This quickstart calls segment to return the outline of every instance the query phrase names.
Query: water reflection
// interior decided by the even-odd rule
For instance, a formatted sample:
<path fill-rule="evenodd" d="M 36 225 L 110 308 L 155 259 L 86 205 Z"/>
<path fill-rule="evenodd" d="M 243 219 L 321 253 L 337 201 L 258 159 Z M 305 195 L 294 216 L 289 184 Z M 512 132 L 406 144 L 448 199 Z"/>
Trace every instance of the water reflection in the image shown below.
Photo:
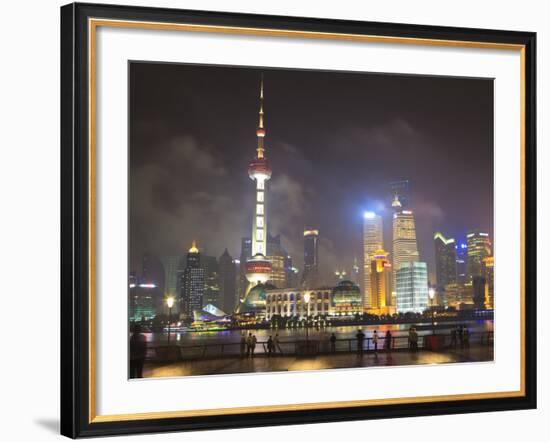
<path fill-rule="evenodd" d="M 305 328 L 290 329 L 283 328 L 277 329 L 234 330 L 191 332 L 172 332 L 170 340 L 175 340 L 180 345 L 227 344 L 238 344 L 242 333 L 253 333 L 259 341 L 264 341 L 277 333 L 282 343 L 286 340 L 291 341 L 305 339 L 306 332 Z M 367 338 L 371 338 L 373 330 L 377 330 L 379 336 L 383 337 L 386 331 L 390 330 L 393 337 L 407 336 L 408 331 L 411 326 L 415 326 L 420 336 L 431 334 L 431 328 L 425 324 L 382 324 L 384 325 L 342 326 L 331 326 L 320 329 L 310 327 L 308 331 L 310 339 L 328 340 L 331 333 L 335 333 L 338 339 L 354 339 L 358 329 L 362 329 L 365 333 Z M 468 327 L 470 333 L 493 331 L 493 320 L 479 320 L 477 321 L 468 321 L 450 322 L 443 324 L 436 331 L 440 334 L 449 334 L 451 328 L 462 324 Z M 148 342 L 153 343 L 166 342 L 168 333 L 145 333 Z"/>

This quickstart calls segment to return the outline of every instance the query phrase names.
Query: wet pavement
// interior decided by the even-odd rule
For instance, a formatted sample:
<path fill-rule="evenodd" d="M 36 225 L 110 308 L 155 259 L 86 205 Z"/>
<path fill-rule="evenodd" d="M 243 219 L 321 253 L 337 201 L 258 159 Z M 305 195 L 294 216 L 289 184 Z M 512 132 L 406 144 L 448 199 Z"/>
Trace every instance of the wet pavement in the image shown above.
<path fill-rule="evenodd" d="M 468 362 L 482 362 L 493 361 L 493 345 L 480 345 L 463 349 L 447 349 L 436 352 L 421 350 L 415 352 L 407 351 L 379 352 L 375 354 L 371 352 L 360 355 L 353 353 L 342 353 L 312 356 L 279 355 L 270 357 L 262 354 L 254 357 L 234 357 L 165 363 L 155 362 L 145 362 L 144 377 L 171 377 L 262 372 L 295 371 L 346 368 L 417 365 L 426 364 L 438 364 Z"/>

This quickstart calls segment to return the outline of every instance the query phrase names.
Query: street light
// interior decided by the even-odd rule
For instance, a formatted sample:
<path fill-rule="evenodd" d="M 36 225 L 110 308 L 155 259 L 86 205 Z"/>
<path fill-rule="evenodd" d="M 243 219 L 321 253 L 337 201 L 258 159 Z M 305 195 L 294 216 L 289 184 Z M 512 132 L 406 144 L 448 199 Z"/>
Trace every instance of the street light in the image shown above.
<path fill-rule="evenodd" d="M 171 316 L 172 308 L 174 304 L 174 297 L 171 296 L 166 299 L 166 303 L 169 309 L 168 320 L 168 344 L 170 341 L 171 321 Z"/>
<path fill-rule="evenodd" d="M 434 305 L 433 305 L 435 294 L 435 289 L 433 288 L 429 288 L 428 293 L 430 301 L 431 318 L 432 328 L 432 334 L 436 335 L 435 334 L 435 330 L 434 315 Z"/>
<path fill-rule="evenodd" d="M 306 325 L 306 345 L 308 345 L 309 338 L 308 333 L 308 326 L 309 308 L 309 302 L 311 297 L 310 293 L 305 293 L 304 296 L 304 301 L 305 301 L 307 306 Z"/>

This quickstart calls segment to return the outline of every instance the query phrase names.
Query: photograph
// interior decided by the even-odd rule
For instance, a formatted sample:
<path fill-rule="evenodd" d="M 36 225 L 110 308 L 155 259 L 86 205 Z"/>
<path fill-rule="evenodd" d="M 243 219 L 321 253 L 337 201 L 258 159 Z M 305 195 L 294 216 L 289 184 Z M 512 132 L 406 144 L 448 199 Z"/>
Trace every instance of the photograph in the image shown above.
<path fill-rule="evenodd" d="M 494 290 L 494 79 L 490 78 L 154 62 L 128 60 L 128 292 L 108 295 L 128 297 L 128 330 L 128 379 L 156 378 L 343 369 L 365 369 L 442 364 L 494 364 L 494 313 L 498 302 Z"/>

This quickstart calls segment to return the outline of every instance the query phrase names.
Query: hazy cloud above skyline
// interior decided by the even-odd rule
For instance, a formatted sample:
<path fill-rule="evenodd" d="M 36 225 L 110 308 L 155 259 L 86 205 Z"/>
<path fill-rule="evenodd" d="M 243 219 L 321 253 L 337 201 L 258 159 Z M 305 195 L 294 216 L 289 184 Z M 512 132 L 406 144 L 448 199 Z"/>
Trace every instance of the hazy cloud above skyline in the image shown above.
<path fill-rule="evenodd" d="M 493 80 L 285 70 L 263 70 L 265 78 L 266 155 L 273 170 L 268 197 L 269 229 L 273 235 L 281 234 L 283 245 L 301 269 L 303 257 L 303 227 L 319 228 L 321 236 L 321 266 L 327 276 L 336 268 L 350 270 L 355 256 L 362 262 L 362 213 L 372 209 L 384 215 L 386 249 L 391 249 L 391 219 L 389 181 L 409 178 L 421 257 L 433 268 L 433 232 L 438 229 L 449 235 L 463 235 L 470 228 L 493 229 Z M 130 156 L 130 267 L 139 272 L 142 253 L 148 252 L 159 255 L 185 254 L 194 238 L 206 253 L 218 257 L 226 247 L 234 257 L 239 257 L 241 237 L 250 235 L 254 187 L 247 174 L 248 163 L 255 154 L 260 70 L 207 66 L 131 63 Z"/>

